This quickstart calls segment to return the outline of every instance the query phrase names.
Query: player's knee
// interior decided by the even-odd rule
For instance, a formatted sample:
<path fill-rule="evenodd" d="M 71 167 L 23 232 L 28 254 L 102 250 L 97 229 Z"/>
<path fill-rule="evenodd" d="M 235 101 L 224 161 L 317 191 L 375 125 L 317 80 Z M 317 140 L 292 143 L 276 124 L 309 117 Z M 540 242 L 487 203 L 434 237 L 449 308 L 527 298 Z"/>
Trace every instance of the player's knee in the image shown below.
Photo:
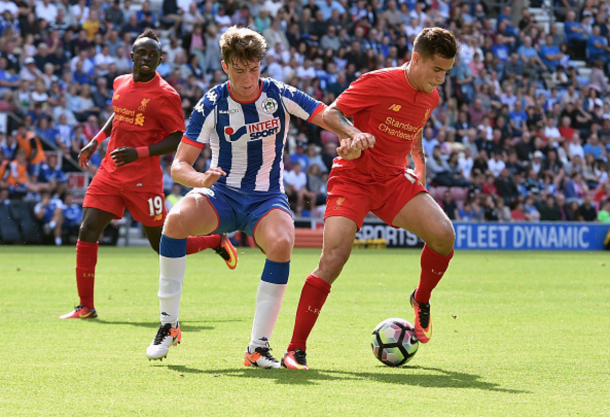
<path fill-rule="evenodd" d="M 163 235 L 176 239 L 181 239 L 189 237 L 189 232 L 186 228 L 184 219 L 181 219 L 181 213 L 178 211 L 171 210 L 166 217 L 163 228 Z"/>
<path fill-rule="evenodd" d="M 93 243 L 97 241 L 101 232 L 98 232 L 97 227 L 89 221 L 84 220 L 81 224 L 79 230 L 79 240 Z"/>
<path fill-rule="evenodd" d="M 291 253 L 294 243 L 294 237 L 292 233 L 284 232 L 286 233 L 280 233 L 272 238 L 267 240 L 267 246 L 268 247 L 264 248 L 268 258 L 277 262 L 284 262 L 290 259 Z"/>
<path fill-rule="evenodd" d="M 455 231 L 451 222 L 447 221 L 439 224 L 436 229 L 432 237 L 429 242 L 426 242 L 434 251 L 442 255 L 446 255 L 450 253 L 454 246 L 455 238 Z"/>

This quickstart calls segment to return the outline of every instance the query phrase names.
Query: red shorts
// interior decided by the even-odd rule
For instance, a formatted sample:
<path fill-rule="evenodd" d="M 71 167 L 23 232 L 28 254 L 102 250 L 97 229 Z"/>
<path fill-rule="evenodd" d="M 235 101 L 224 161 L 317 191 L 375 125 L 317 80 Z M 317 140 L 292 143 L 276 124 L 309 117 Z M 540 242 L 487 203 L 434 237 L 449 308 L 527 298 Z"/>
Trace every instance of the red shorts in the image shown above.
<path fill-rule="evenodd" d="M 403 207 L 420 192 L 428 192 L 421 182 L 417 181 L 412 175 L 400 175 L 383 182 L 375 181 L 369 177 L 357 175 L 351 172 L 331 170 L 327 184 L 328 194 L 324 218 L 336 216 L 346 217 L 354 221 L 360 229 L 367 214 L 372 212 L 387 224 L 393 226 L 392 222 Z"/>
<path fill-rule="evenodd" d="M 103 177 L 103 175 L 97 174 L 92 181 L 88 188 L 84 198 L 83 207 L 95 208 L 107 212 L 114 214 L 115 218 L 119 219 L 123 217 L 124 210 L 127 208 L 134 220 L 139 222 L 148 227 L 155 227 L 162 226 L 167 213 L 164 202 L 164 192 L 135 192 L 122 189 L 114 184 L 106 181 Z"/>

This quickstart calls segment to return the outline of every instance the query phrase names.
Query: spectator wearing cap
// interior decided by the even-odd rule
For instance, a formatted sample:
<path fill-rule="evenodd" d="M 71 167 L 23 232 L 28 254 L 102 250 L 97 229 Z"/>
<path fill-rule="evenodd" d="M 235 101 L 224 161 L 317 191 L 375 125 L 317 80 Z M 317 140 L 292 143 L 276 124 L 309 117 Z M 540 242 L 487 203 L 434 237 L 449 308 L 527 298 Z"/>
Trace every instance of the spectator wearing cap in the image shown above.
<path fill-rule="evenodd" d="M 27 57 L 23 62 L 24 64 L 19 74 L 20 80 L 31 82 L 35 82 L 42 77 L 42 73 L 36 66 L 35 61 L 33 57 Z"/>

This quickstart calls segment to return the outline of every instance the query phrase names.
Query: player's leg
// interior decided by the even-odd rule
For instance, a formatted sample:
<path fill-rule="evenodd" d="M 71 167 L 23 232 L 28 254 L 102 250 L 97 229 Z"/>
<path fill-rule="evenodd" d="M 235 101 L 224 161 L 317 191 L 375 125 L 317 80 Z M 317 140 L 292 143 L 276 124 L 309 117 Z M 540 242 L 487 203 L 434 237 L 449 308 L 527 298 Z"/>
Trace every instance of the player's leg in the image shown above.
<path fill-rule="evenodd" d="M 134 219 L 142 223 L 145 234 L 151 245 L 152 249 L 159 253 L 159 249 L 162 233 L 162 227 L 167 214 L 164 201 L 164 196 L 162 192 L 156 193 L 130 193 L 124 196 L 128 203 L 128 207 Z M 231 269 L 235 269 L 237 262 L 237 252 L 228 238 L 224 238 L 218 234 L 207 236 L 189 236 L 187 239 L 187 255 L 199 252 L 209 248 L 214 249 L 219 256 L 223 258 L 227 265 Z"/>
<path fill-rule="evenodd" d="M 269 341 L 278 317 L 289 276 L 291 252 L 294 242 L 294 226 L 292 217 L 288 212 L 288 202 L 284 197 L 279 204 L 284 205 L 284 209 L 272 209 L 264 214 L 257 222 L 253 234 L 256 242 L 267 256 L 257 291 L 256 300 L 256 307 L 250 342 L 246 350 L 244 365 L 268 368 L 279 368 L 281 363 L 270 354 Z"/>
<path fill-rule="evenodd" d="M 341 216 L 334 216 L 325 218 L 322 254 L 317 268 L 307 278 L 303 286 L 297 310 L 292 338 L 282 362 L 284 366 L 290 369 L 308 370 L 306 359 L 306 342 L 321 312 L 323 306 L 331 289 L 331 285 L 338 277 L 343 267 L 350 256 L 356 232 L 358 228 L 355 221 Z"/>
<path fill-rule="evenodd" d="M 160 274 L 158 295 L 159 299 L 161 324 L 154 339 L 145 352 L 148 359 L 161 359 L 167 356 L 170 347 L 180 343 L 181 333 L 178 318 L 182 286 L 186 268 L 187 242 L 188 236 L 192 234 L 208 235 L 218 228 L 219 220 L 214 208 L 206 197 L 193 190 L 177 203 L 166 217 L 160 242 L 159 253 Z"/>
<path fill-rule="evenodd" d="M 228 267 L 232 270 L 236 268 L 238 260 L 237 251 L 226 235 L 215 234 L 207 236 L 189 236 L 187 239 L 187 246 L 186 251 L 187 255 L 198 253 L 207 249 L 212 249 L 224 260 Z M 143 226 L 145 234 L 151 245 L 152 249 L 159 253 L 159 249 L 162 233 L 162 226 L 151 227 Z"/>
<path fill-rule="evenodd" d="M 95 268 L 96 268 L 98 249 L 98 239 L 102 232 L 115 216 L 115 214 L 92 207 L 83 207 L 83 220 L 79 229 L 78 240 L 76 246 L 76 274 L 77 288 L 80 300 L 79 305 L 71 312 L 59 317 L 63 319 L 74 318 L 95 318 L 97 315 L 94 305 Z M 107 204 L 112 204 L 113 199 L 109 198 Z M 88 201 L 83 204 L 86 204 L 92 200 L 86 198 Z"/>
<path fill-rule="evenodd" d="M 420 281 L 418 286 L 411 296 L 410 301 L 415 311 L 415 328 L 418 339 L 423 343 L 428 343 L 432 334 L 432 322 L 430 314 L 430 306 L 429 302 L 432 290 L 436 287 L 445 272 L 452 257 L 455 235 L 452 223 L 440 207 L 429 194 L 421 192 L 414 197 L 398 212 L 392 223 L 393 225 L 407 230 L 419 236 L 425 243 L 420 259 L 421 267 Z"/>

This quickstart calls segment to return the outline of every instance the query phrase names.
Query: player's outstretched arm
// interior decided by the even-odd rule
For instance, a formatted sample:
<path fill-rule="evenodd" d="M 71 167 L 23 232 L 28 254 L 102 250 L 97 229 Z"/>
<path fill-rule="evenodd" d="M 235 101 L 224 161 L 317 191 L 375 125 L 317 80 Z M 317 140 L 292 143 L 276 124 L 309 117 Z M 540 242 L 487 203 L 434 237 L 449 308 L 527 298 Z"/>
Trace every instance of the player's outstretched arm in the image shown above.
<path fill-rule="evenodd" d="M 339 138 L 347 139 L 347 138 L 351 139 L 346 145 L 348 151 L 357 150 L 361 151 L 365 149 L 374 147 L 376 139 L 372 134 L 365 133 L 356 128 L 337 106 L 335 102 L 325 109 L 322 115 L 322 123 L 316 123 L 317 115 L 311 121 L 326 129 L 332 131 L 339 136 Z M 344 146 L 342 141 L 342 146 Z"/>
<path fill-rule="evenodd" d="M 426 185 L 426 174 L 427 176 L 426 167 L 425 156 L 423 146 L 423 130 L 420 130 L 416 138 L 413 142 L 411 151 L 410 153 L 414 163 L 415 167 L 414 171 L 417 176 L 418 180 L 421 181 L 424 186 Z"/>
<path fill-rule="evenodd" d="M 100 142 L 104 140 L 111 135 L 112 128 L 112 124 L 114 119 L 114 112 L 108 119 L 104 125 L 99 133 L 79 152 L 78 158 L 79 166 L 84 169 L 88 169 L 88 163 L 91 157 L 96 151 Z"/>
<path fill-rule="evenodd" d="M 226 176 L 226 174 L 220 167 L 212 168 L 204 173 L 199 172 L 194 169 L 193 165 L 200 153 L 201 149 L 188 143 L 182 142 L 179 146 L 175 157 L 171 167 L 171 175 L 173 180 L 185 186 L 195 188 L 204 187 L 208 188 L 212 185 L 222 176 Z"/>

